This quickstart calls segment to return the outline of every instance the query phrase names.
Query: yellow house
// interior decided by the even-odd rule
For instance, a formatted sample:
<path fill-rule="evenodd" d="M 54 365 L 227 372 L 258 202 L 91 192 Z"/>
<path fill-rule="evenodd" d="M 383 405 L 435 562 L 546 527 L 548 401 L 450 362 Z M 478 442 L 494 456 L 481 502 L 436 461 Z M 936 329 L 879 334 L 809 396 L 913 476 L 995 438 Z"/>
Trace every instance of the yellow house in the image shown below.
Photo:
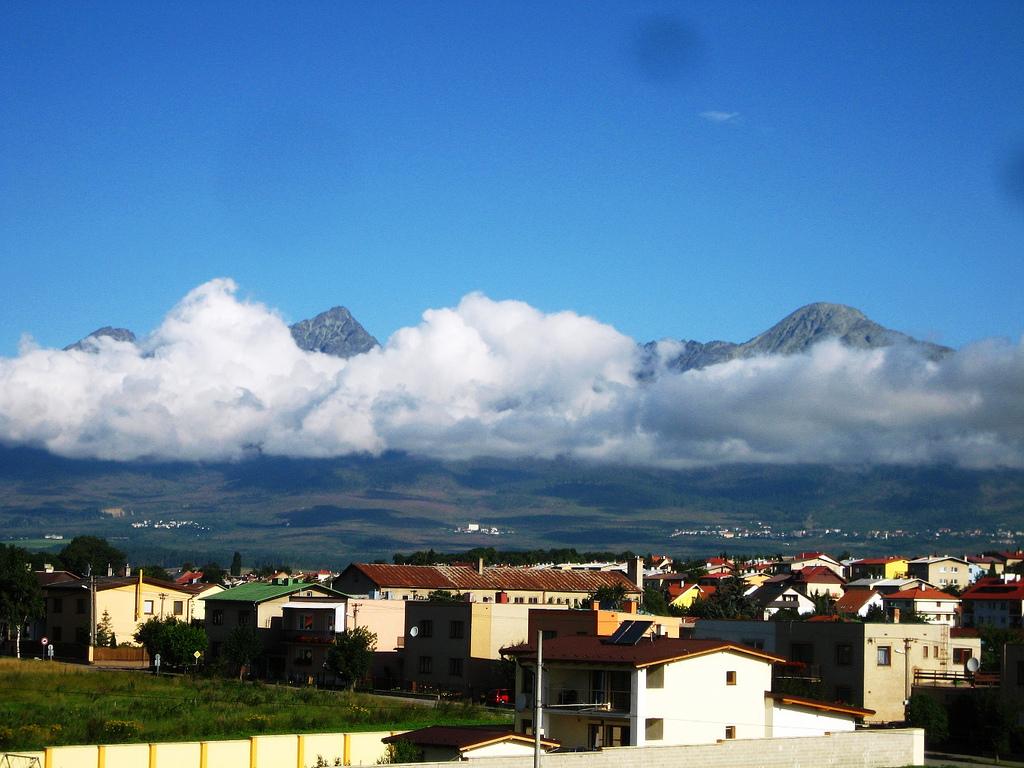
<path fill-rule="evenodd" d="M 850 564 L 851 580 L 867 578 L 896 579 L 906 577 L 908 572 L 908 559 L 903 557 L 891 556 L 890 557 L 870 558 L 859 560 Z"/>
<path fill-rule="evenodd" d="M 187 623 L 195 617 L 197 595 L 210 590 L 210 585 L 182 585 L 150 578 L 140 573 L 135 576 L 110 576 L 59 582 L 44 587 L 47 639 L 55 645 L 55 656 L 69 658 L 82 657 L 92 659 L 88 649 L 95 644 L 95 633 L 101 625 L 105 631 L 110 632 L 119 644 L 134 644 L 134 635 L 139 626 L 152 618 L 174 617 Z"/>
<path fill-rule="evenodd" d="M 708 592 L 714 592 L 714 588 L 702 587 L 695 583 L 690 584 L 680 584 L 678 585 L 670 584 L 668 588 L 668 596 L 669 604 L 678 608 L 689 608 L 696 600 L 704 598 Z"/>

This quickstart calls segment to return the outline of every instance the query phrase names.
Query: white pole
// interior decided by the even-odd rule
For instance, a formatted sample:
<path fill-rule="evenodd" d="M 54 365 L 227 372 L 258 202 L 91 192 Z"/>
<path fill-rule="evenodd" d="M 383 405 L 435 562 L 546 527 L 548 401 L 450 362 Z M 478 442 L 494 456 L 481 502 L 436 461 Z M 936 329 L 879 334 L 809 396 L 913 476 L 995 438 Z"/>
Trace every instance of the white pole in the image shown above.
<path fill-rule="evenodd" d="M 538 630 L 537 637 L 537 657 L 535 681 L 534 724 L 534 768 L 540 768 L 542 709 L 542 650 L 543 630 Z"/>

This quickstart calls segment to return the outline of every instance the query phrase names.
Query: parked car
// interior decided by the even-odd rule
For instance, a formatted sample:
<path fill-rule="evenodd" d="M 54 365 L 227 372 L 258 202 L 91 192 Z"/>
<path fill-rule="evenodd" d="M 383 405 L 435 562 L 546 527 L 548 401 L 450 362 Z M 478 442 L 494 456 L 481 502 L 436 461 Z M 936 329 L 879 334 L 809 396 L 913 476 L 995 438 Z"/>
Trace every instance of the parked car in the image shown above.
<path fill-rule="evenodd" d="M 489 706 L 512 706 L 514 702 L 514 698 L 512 690 L 507 688 L 499 688 L 488 691 L 483 702 Z"/>

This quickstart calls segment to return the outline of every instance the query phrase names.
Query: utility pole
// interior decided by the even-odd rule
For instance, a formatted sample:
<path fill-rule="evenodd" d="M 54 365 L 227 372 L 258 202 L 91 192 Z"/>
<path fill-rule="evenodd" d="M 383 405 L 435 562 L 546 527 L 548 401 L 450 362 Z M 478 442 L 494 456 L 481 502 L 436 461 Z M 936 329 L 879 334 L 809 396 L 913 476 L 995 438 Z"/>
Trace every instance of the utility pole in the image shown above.
<path fill-rule="evenodd" d="M 543 717 L 542 708 L 542 684 L 543 630 L 537 630 L 537 655 L 535 681 L 534 720 L 534 768 L 540 768 L 541 754 L 541 730 Z"/>
<path fill-rule="evenodd" d="M 89 580 L 89 617 L 90 623 L 89 642 L 90 646 L 95 647 L 96 643 L 96 627 L 95 584 L 95 576 L 90 575 Z M 90 659 L 92 658 L 90 651 Z"/>

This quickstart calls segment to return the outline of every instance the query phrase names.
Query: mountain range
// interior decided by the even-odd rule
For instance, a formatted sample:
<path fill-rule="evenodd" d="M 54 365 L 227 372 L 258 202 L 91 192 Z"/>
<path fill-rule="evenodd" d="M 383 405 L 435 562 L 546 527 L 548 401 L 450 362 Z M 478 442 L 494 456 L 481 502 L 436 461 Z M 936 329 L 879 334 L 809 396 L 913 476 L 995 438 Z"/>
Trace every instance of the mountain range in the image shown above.
<path fill-rule="evenodd" d="M 904 345 L 914 349 L 932 360 L 938 360 L 952 352 L 950 348 L 914 338 L 876 323 L 855 308 L 839 304 L 819 302 L 801 307 L 764 332 L 742 343 L 715 340 L 707 342 L 683 339 L 671 344 L 671 357 L 663 361 L 668 369 L 679 372 L 701 368 L 735 359 L 759 356 L 799 354 L 825 339 L 835 339 L 849 347 L 865 349 Z M 345 358 L 364 353 L 379 346 L 378 340 L 366 331 L 346 307 L 337 306 L 310 319 L 300 321 L 290 326 L 291 335 L 301 349 Z M 119 341 L 136 343 L 136 336 L 130 329 L 104 326 L 64 349 L 89 351 L 92 338 L 109 337 Z M 652 375 L 654 362 L 661 356 L 662 342 L 651 341 L 643 345 L 644 361 L 638 374 L 641 379 Z"/>

